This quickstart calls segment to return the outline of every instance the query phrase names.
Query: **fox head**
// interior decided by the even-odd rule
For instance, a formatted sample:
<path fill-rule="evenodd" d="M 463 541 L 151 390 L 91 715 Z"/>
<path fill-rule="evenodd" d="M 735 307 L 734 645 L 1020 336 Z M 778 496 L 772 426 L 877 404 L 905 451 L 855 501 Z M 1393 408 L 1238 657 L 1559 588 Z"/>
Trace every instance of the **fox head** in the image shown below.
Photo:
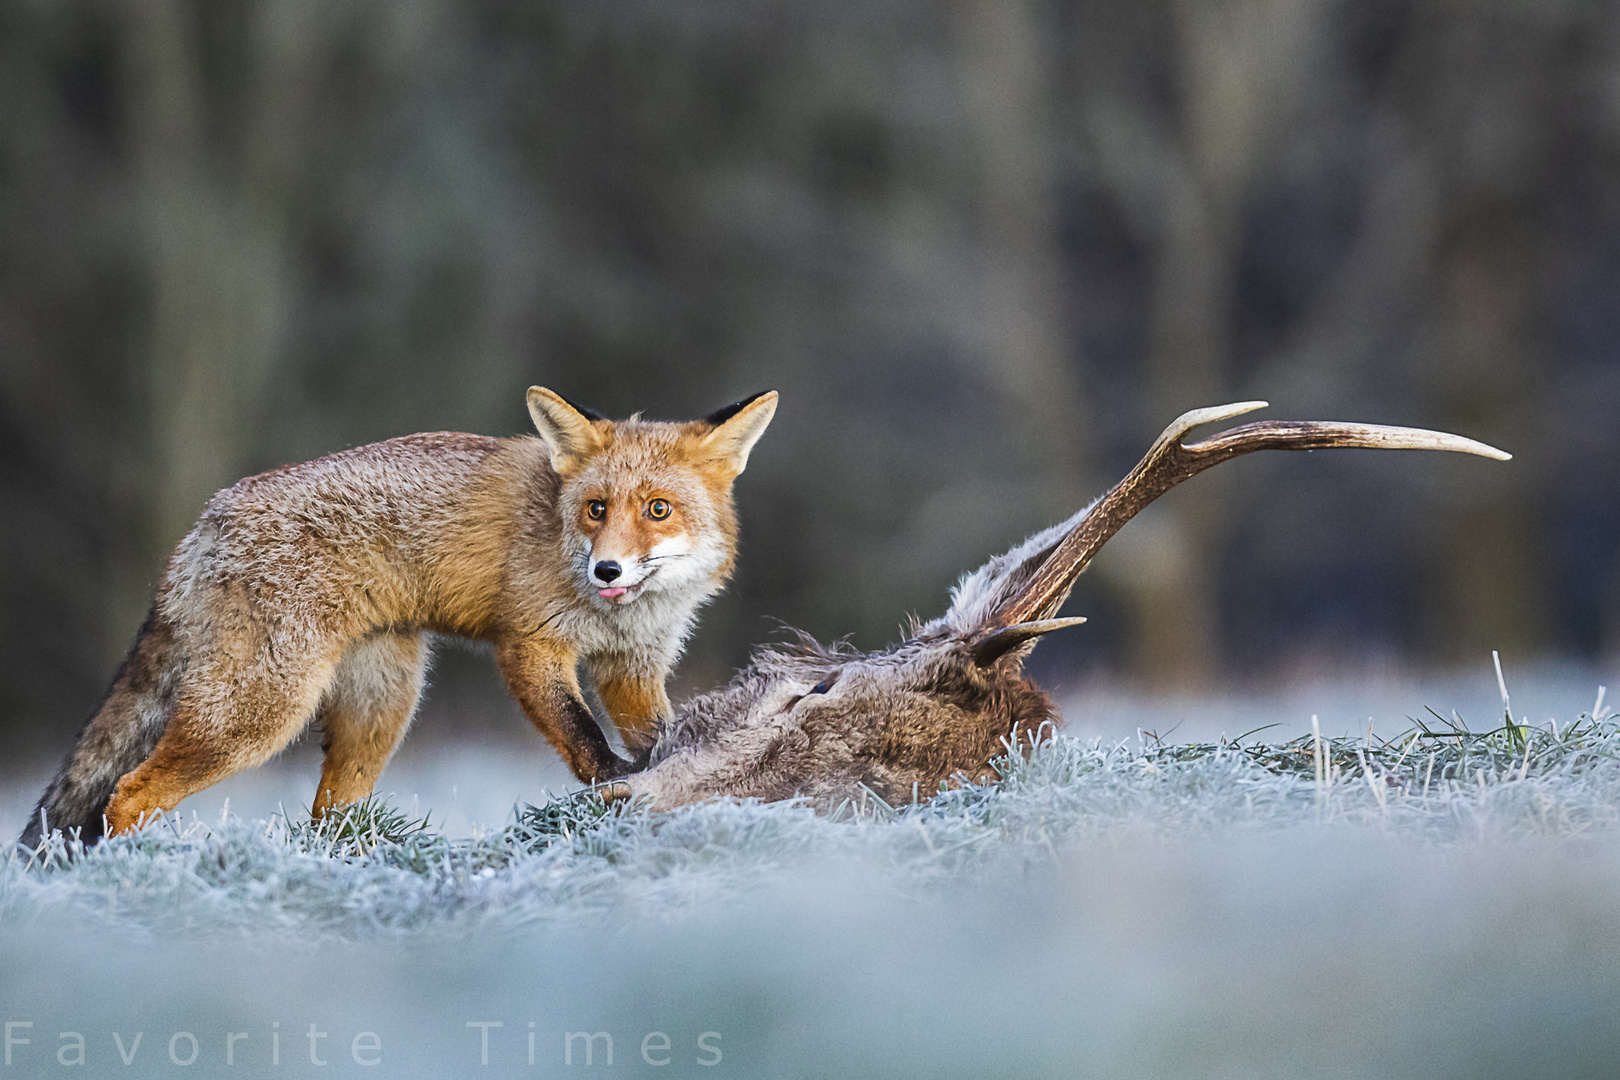
<path fill-rule="evenodd" d="M 557 508 L 580 594 L 596 606 L 628 606 L 647 594 L 711 589 L 731 573 L 735 554 L 736 520 L 731 494 L 734 479 L 745 469 L 750 451 L 773 418 L 778 394 L 767 390 L 698 420 L 681 423 L 630 419 L 616 422 L 577 406 L 544 387 L 529 388 L 528 409 L 562 484 Z"/>

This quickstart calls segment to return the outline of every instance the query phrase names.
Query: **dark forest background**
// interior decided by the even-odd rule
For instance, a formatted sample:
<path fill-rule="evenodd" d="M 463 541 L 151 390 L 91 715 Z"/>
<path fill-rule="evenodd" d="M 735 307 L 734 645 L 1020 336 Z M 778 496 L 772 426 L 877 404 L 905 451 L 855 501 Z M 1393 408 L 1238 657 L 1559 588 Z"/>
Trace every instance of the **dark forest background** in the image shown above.
<path fill-rule="evenodd" d="M 92 707 L 139 623 L 164 559 L 216 488 L 273 465 L 415 430 L 526 431 L 523 389 L 538 382 L 610 414 L 690 418 L 758 389 L 780 389 L 782 408 L 738 486 L 745 531 L 737 580 L 708 611 L 679 675 L 683 686 L 712 685 L 783 622 L 871 646 L 893 638 L 905 612 L 936 613 L 954 576 L 1100 492 L 1185 408 L 1264 397 L 1277 417 L 1350 419 L 1448 428 L 1513 450 L 1514 462 L 1361 452 L 1251 457 L 1177 490 L 1112 542 L 1069 606 L 1093 621 L 1038 653 L 1048 669 L 1186 689 L 1375 661 L 1415 667 L 1558 656 L 1597 661 L 1620 651 L 1620 6 L 1598 0 L 951 0 L 195 2 L 191 0 L 0 0 L 0 724 L 63 740 Z"/>

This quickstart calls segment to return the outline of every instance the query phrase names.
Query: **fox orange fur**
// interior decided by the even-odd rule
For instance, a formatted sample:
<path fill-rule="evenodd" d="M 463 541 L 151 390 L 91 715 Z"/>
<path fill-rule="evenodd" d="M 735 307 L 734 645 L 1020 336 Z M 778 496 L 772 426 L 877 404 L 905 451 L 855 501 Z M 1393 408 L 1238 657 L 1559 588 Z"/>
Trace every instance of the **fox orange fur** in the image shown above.
<path fill-rule="evenodd" d="M 90 719 L 21 838 L 32 847 L 47 829 L 78 829 L 85 840 L 128 829 L 231 774 L 268 760 L 314 719 L 322 727 L 325 759 L 313 810 L 317 815 L 367 796 L 411 720 L 423 683 L 431 633 L 491 642 L 508 686 L 526 713 L 581 780 L 607 780 L 635 767 L 614 753 L 582 697 L 575 669 L 583 659 L 630 753 L 643 756 L 670 710 L 664 684 L 700 605 L 721 587 L 733 568 L 737 530 L 731 487 L 774 414 L 777 394 L 767 391 L 691 423 L 609 420 L 534 386 L 527 402 L 540 437 L 496 438 L 456 433 L 407 435 L 249 477 L 216 495 L 170 559 L 149 615 L 100 709 Z"/>

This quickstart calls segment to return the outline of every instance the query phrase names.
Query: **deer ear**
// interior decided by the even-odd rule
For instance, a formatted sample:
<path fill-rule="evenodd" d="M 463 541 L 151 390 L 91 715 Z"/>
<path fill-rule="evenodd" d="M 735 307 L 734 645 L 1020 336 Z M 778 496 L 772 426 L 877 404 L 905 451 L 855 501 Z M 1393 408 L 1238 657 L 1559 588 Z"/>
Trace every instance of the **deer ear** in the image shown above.
<path fill-rule="evenodd" d="M 971 654 L 975 662 L 981 666 L 990 666 L 1006 654 L 1051 631 L 1082 624 L 1087 620 L 1083 617 L 1041 620 L 1019 623 L 993 630 L 970 645 Z"/>
<path fill-rule="evenodd" d="M 713 426 L 713 430 L 701 438 L 700 445 L 704 451 L 723 462 L 735 476 L 744 471 L 752 448 L 772 420 L 779 395 L 774 391 L 766 391 L 737 402 L 706 417 L 702 422 Z"/>
<path fill-rule="evenodd" d="M 593 423 L 606 419 L 592 410 L 581 409 L 547 388 L 533 386 L 527 392 L 528 409 L 538 433 L 548 446 L 553 467 L 560 475 L 568 475 L 580 469 L 588 459 L 603 448 L 603 439 Z"/>

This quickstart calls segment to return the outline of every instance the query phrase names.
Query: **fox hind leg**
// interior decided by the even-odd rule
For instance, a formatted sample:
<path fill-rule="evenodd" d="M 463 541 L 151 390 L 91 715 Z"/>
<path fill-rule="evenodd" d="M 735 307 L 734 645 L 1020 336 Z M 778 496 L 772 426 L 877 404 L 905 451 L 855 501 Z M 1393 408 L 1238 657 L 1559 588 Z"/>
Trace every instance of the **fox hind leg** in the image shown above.
<path fill-rule="evenodd" d="M 343 654 L 332 681 L 318 706 L 317 717 L 323 731 L 324 765 L 312 812 L 317 819 L 329 810 L 356 802 L 368 796 L 412 719 L 422 691 L 429 652 L 424 633 L 378 633 L 354 643 Z"/>
<path fill-rule="evenodd" d="M 279 655 L 272 663 L 257 653 L 247 661 L 221 653 L 189 668 L 182 679 L 169 719 L 149 758 L 120 779 L 104 813 L 110 834 L 122 833 L 158 813 L 172 810 L 185 798 L 244 769 L 261 764 L 287 745 L 306 725 L 334 674 L 337 652 L 334 647 L 329 657 Z"/>

